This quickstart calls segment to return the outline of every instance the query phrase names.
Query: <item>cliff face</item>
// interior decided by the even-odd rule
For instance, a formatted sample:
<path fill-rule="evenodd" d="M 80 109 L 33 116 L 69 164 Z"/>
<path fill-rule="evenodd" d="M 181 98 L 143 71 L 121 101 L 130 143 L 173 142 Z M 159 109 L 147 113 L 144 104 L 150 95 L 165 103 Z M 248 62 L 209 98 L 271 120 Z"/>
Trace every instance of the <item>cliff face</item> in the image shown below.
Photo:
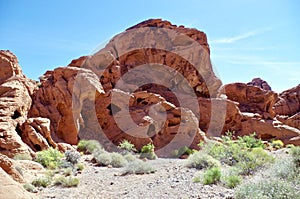
<path fill-rule="evenodd" d="M 210 51 L 205 33 L 197 30 L 174 25 L 169 22 L 158 19 L 151 19 L 138 24 L 113 37 L 104 48 L 92 55 L 84 56 L 74 60 L 66 67 L 61 67 L 45 73 L 38 84 L 27 78 L 23 74 L 16 57 L 10 51 L 0 51 L 0 153 L 10 157 L 20 153 L 27 153 L 33 155 L 37 151 L 50 147 L 58 147 L 63 150 L 68 146 L 61 143 L 76 144 L 79 139 L 97 139 L 109 150 L 114 150 L 119 143 L 124 139 L 130 140 L 139 149 L 150 142 L 154 143 L 158 154 L 163 157 L 169 156 L 171 151 L 182 146 L 190 146 L 195 149 L 200 140 L 206 140 L 211 136 L 219 136 L 228 130 L 233 131 L 238 135 L 246 135 L 255 132 L 263 139 L 280 139 L 286 144 L 290 143 L 300 145 L 299 115 L 300 109 L 299 86 L 278 94 L 272 91 L 270 86 L 264 81 L 258 78 L 247 84 L 239 83 L 234 83 L 222 86 L 221 82 L 214 73 L 210 60 Z"/>

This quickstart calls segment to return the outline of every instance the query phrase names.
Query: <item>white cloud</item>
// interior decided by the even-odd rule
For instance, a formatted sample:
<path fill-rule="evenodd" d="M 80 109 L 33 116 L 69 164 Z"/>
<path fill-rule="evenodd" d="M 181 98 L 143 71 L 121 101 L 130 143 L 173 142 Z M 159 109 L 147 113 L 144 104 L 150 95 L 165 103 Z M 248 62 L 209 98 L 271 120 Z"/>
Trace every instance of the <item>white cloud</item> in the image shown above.
<path fill-rule="evenodd" d="M 214 40 L 213 40 L 209 43 L 218 44 L 229 44 L 242 40 L 258 35 L 259 35 L 271 30 L 271 28 L 263 28 L 265 29 L 260 29 L 252 31 L 251 31 L 234 36 L 230 37 L 226 37 Z"/>

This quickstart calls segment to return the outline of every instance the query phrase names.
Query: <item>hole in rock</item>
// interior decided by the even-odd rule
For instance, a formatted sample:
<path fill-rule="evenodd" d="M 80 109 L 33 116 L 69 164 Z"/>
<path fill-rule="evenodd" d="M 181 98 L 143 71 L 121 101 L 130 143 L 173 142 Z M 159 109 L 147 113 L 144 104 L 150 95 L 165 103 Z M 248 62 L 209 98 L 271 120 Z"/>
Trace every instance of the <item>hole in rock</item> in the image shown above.
<path fill-rule="evenodd" d="M 20 117 L 21 115 L 21 113 L 17 110 L 15 110 L 13 115 L 11 117 L 12 119 L 16 119 Z"/>
<path fill-rule="evenodd" d="M 35 150 L 37 151 L 41 151 L 41 149 L 42 149 L 40 145 L 35 144 L 34 147 Z"/>

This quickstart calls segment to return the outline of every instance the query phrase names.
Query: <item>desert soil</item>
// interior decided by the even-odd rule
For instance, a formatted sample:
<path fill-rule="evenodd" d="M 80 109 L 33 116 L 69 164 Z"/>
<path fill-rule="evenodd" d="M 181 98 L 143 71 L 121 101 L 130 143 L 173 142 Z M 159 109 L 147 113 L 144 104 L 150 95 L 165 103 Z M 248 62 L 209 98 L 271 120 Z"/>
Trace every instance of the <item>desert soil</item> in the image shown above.
<path fill-rule="evenodd" d="M 200 183 L 194 183 L 193 178 L 198 171 L 196 169 L 186 168 L 182 159 L 159 159 L 147 161 L 158 170 L 153 174 L 135 175 L 133 174 L 122 176 L 123 168 L 111 168 L 94 166 L 90 161 L 84 161 L 85 165 L 85 169 L 79 174 L 77 176 L 80 180 L 78 187 L 69 188 L 57 187 L 57 186 L 41 189 L 38 194 L 38 198 L 65 199 L 75 198 L 86 199 L 100 198 L 109 199 L 117 199 L 124 198 L 132 199 L 141 198 L 145 199 L 152 198 L 175 198 L 186 199 L 190 198 L 207 199 L 219 199 L 232 198 L 233 190 L 216 185 L 203 185 Z"/>

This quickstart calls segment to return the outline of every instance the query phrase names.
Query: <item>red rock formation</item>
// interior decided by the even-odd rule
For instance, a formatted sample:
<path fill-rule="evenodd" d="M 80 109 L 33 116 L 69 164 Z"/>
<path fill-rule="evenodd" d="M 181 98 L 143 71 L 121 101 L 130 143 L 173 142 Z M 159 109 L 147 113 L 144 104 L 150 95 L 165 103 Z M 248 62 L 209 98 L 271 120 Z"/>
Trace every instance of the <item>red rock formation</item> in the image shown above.
<path fill-rule="evenodd" d="M 33 99 L 33 105 L 29 113 L 30 117 L 42 117 L 49 118 L 51 122 L 51 136 L 55 142 L 66 142 L 70 144 L 77 144 L 78 140 L 78 136 L 79 126 L 84 124 L 82 122 L 81 111 L 82 105 L 84 100 L 94 100 L 95 92 L 104 93 L 100 84 L 98 77 L 89 70 L 75 67 L 67 67 L 65 68 L 58 68 L 53 71 L 48 71 L 44 76 L 39 89 L 34 92 Z"/>
<path fill-rule="evenodd" d="M 23 142 L 20 137 L 21 132 L 20 127 L 27 117 L 28 110 L 30 109 L 31 103 L 31 95 L 35 86 L 34 82 L 28 79 L 23 75 L 17 59 L 11 52 L 1 50 L 0 53 L 0 120 L 0 153 L 4 154 L 11 157 L 18 153 L 25 153 L 29 154 L 32 153 L 29 147 L 25 144 Z"/>
<path fill-rule="evenodd" d="M 130 70 L 139 66 L 147 65 L 148 71 L 144 73 L 144 69 L 140 72 L 136 70 L 134 78 L 122 79 L 129 86 L 148 81 L 159 84 L 160 80 L 165 79 L 165 86 L 169 88 L 176 88 L 177 92 L 187 92 L 186 87 L 186 83 L 182 81 L 182 78 L 186 79 L 197 96 L 207 97 L 216 95 L 221 85 L 221 81 L 214 74 L 210 60 L 209 53 L 209 48 L 205 33 L 198 30 L 175 26 L 169 22 L 158 19 L 153 19 L 141 23 L 128 29 L 124 32 L 114 37 L 104 48 L 93 55 L 88 57 L 82 57 L 71 62 L 70 66 L 79 66 L 90 69 L 99 76 L 105 91 L 112 89 L 124 74 Z M 131 93 L 135 90 L 131 90 L 128 88 Z M 169 74 L 171 76 L 164 77 Z"/>
<path fill-rule="evenodd" d="M 57 144 L 52 140 L 50 133 L 50 120 L 46 118 L 29 118 L 23 123 L 21 127 L 21 131 L 23 132 L 21 136 L 23 141 L 32 149 L 36 151 L 44 150 L 50 147 L 50 146 L 56 148 Z"/>
<path fill-rule="evenodd" d="M 274 106 L 276 114 L 279 115 L 285 115 L 292 116 L 300 112 L 300 83 L 299 85 L 295 87 L 280 93 L 279 98 Z"/>
<path fill-rule="evenodd" d="M 278 94 L 272 91 L 267 91 L 255 86 L 250 86 L 243 83 L 231 83 L 233 84 L 228 84 L 224 86 L 224 89 L 229 100 L 235 101 L 239 103 L 239 109 L 243 112 L 257 113 L 261 115 L 262 117 L 266 119 L 271 118 L 271 119 L 275 117 L 275 113 L 273 107 L 278 97 Z"/>
<path fill-rule="evenodd" d="M 14 180 L 18 182 L 23 183 L 24 181 L 22 174 L 17 170 L 16 171 L 14 160 L 11 159 L 4 155 L 0 154 L 0 169 L 2 168 L 5 172 L 11 176 Z"/>
<path fill-rule="evenodd" d="M 247 85 L 252 86 L 256 86 L 264 90 L 270 90 L 270 91 L 272 90 L 268 83 L 260 78 L 253 78 L 251 82 L 247 83 Z"/>
<path fill-rule="evenodd" d="M 276 118 L 281 122 L 289 126 L 296 128 L 300 130 L 300 112 L 299 112 L 294 115 L 290 117 L 288 116 L 278 115 Z"/>
<path fill-rule="evenodd" d="M 23 188 L 23 186 L 12 179 L 11 178 L 6 172 L 5 173 L 1 167 L 0 168 L 0 180 L 1 184 L 0 193 L 0 198 L 7 199 L 17 199 L 15 198 L 22 199 L 33 199 L 37 198 L 35 195 L 30 193 Z"/>

